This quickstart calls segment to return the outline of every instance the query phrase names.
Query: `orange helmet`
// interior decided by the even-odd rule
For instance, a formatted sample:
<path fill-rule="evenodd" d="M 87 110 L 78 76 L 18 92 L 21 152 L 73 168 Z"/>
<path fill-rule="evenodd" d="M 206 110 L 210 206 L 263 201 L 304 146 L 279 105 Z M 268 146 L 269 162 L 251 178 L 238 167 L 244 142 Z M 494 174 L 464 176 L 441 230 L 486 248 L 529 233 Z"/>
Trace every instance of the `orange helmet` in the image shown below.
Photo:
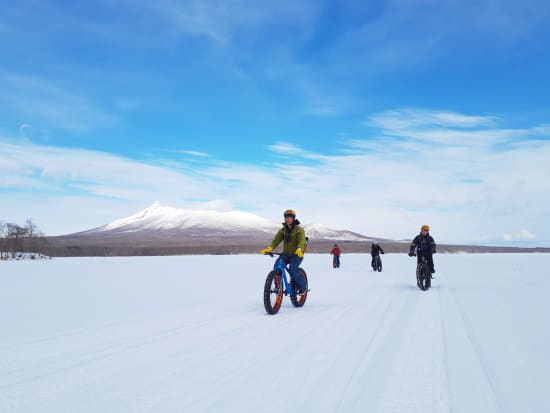
<path fill-rule="evenodd" d="M 429 225 L 424 224 L 424 225 L 421 226 L 421 231 L 425 230 L 429 232 L 430 228 Z"/>

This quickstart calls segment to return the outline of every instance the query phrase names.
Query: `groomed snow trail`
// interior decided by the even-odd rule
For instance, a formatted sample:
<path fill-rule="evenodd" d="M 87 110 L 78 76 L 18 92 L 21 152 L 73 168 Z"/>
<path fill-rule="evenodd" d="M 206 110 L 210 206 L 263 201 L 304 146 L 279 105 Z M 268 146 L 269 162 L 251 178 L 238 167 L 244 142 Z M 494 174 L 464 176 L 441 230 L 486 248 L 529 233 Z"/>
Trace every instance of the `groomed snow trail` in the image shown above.
<path fill-rule="evenodd" d="M 4 413 L 87 412 L 281 412 L 482 413 L 549 412 L 550 403 L 545 391 L 550 379 L 550 363 L 547 353 L 550 340 L 550 278 L 547 274 L 550 255 L 535 254 L 435 255 L 437 276 L 430 291 L 422 292 L 415 285 L 415 261 L 404 255 L 383 255 L 384 272 L 371 272 L 369 254 L 343 255 L 341 269 L 333 269 L 328 255 L 307 255 L 303 265 L 309 275 L 311 291 L 305 306 L 296 310 L 286 297 L 279 313 L 271 317 L 264 312 L 262 298 L 263 283 L 274 261 L 261 255 L 77 259 L 0 263 L 0 411 Z"/>

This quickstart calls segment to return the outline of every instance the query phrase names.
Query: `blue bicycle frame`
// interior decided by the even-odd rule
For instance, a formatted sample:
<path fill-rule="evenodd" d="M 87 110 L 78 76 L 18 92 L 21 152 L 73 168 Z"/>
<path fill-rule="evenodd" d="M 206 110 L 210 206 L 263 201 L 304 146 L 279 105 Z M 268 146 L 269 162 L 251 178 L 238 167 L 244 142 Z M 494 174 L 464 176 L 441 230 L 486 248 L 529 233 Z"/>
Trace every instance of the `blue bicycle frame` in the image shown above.
<path fill-rule="evenodd" d="M 267 313 L 272 315 L 278 312 L 282 303 L 283 295 L 289 295 L 293 306 L 296 307 L 302 307 L 305 303 L 309 289 L 307 288 L 308 284 L 307 274 L 303 268 L 299 267 L 297 276 L 302 277 L 305 282 L 306 288 L 304 292 L 298 294 L 297 287 L 292 287 L 295 281 L 292 277 L 290 270 L 290 263 L 285 265 L 287 254 L 275 253 L 266 253 L 272 257 L 275 255 L 279 256 L 275 262 L 273 269 L 268 275 L 264 287 L 264 306 Z M 286 277 L 288 272 L 290 278 Z"/>
<path fill-rule="evenodd" d="M 275 255 L 279 255 L 274 266 L 274 270 L 280 271 L 281 275 L 282 281 L 279 288 L 285 287 L 283 291 L 285 295 L 293 295 L 292 287 L 291 283 L 287 281 L 286 272 L 291 278 L 289 264 L 285 264 L 281 256 L 285 254 L 275 253 L 270 253 L 271 256 Z"/>

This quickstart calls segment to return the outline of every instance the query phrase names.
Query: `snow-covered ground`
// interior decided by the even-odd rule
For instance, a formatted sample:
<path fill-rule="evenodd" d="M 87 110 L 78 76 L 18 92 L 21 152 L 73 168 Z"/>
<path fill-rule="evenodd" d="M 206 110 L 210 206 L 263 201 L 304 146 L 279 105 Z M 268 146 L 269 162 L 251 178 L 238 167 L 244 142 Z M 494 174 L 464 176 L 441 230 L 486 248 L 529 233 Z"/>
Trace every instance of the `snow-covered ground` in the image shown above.
<path fill-rule="evenodd" d="M 550 255 L 535 254 L 435 255 L 437 274 L 433 289 L 425 293 L 417 289 L 414 278 L 415 260 L 404 255 L 383 255 L 384 272 L 372 273 L 367 255 L 343 255 L 341 269 L 333 269 L 328 255 L 307 255 L 303 265 L 309 275 L 311 291 L 305 306 L 296 310 L 286 298 L 278 315 L 265 315 L 262 299 L 263 281 L 274 260 L 260 255 L 57 259 L 46 261 L 0 262 L 0 413 L 83 412 L 89 413 L 186 412 L 422 412 L 485 413 L 550 412 L 549 384 L 550 380 Z"/>

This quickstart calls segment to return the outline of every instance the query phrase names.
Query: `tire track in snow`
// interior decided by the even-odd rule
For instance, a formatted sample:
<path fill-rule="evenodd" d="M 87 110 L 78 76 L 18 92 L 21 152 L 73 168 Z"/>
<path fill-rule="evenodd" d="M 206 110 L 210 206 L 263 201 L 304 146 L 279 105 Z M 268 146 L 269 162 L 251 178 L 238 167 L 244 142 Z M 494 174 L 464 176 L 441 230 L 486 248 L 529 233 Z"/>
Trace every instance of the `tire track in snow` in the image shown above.
<path fill-rule="evenodd" d="M 207 404 L 211 409 L 223 403 L 219 411 L 225 411 L 223 407 L 236 396 L 230 391 L 237 378 L 247 377 L 252 380 L 265 374 L 264 368 L 257 367 L 262 366 L 269 368 L 269 363 L 276 365 L 285 364 L 281 367 L 288 370 L 285 380 L 289 380 L 292 374 L 293 366 L 302 366 L 299 375 L 300 383 L 304 379 L 303 374 L 304 360 L 299 359 L 297 355 L 292 352 L 297 345 L 302 348 L 318 349 L 320 340 L 332 336 L 328 332 L 341 324 L 342 320 L 346 319 L 349 312 L 353 311 L 355 303 L 349 304 L 339 304 L 336 311 L 331 306 L 326 310 L 319 312 L 319 307 L 306 307 L 294 310 L 304 312 L 305 322 L 311 326 L 307 329 L 301 329 L 299 335 L 292 335 L 293 342 L 288 339 L 289 330 L 285 325 L 288 321 L 285 313 L 278 314 L 276 318 L 281 320 L 281 338 L 274 343 L 274 357 L 265 361 L 262 357 L 255 362 L 256 367 L 249 369 L 239 367 L 239 372 L 228 377 L 228 381 L 214 387 L 215 391 L 209 393 L 217 394 L 216 401 Z M 368 308 L 370 313 L 371 307 L 378 308 L 378 301 L 386 296 L 380 293 L 374 296 L 375 300 L 371 301 Z M 197 396 L 197 403 L 194 407 L 201 409 L 198 402 L 208 400 L 208 396 Z M 259 408 L 265 405 L 265 400 L 259 400 Z M 300 402 L 298 397 L 293 405 Z M 282 405 L 285 410 L 290 406 Z M 158 404 L 156 410 L 162 405 Z M 306 386 L 302 385 L 301 390 Z M 288 305 L 289 309 L 293 307 Z M 237 395 L 239 389 L 236 389 Z"/>
<path fill-rule="evenodd" d="M 380 412 L 387 413 L 426 412 L 450 413 L 450 403 L 449 388 L 445 372 L 444 347 L 441 328 L 441 313 L 437 291 L 431 290 L 423 292 L 418 289 L 411 294 L 411 305 L 407 305 L 403 312 L 401 321 L 406 320 L 401 335 L 396 336 L 397 345 L 395 357 L 391 360 L 392 366 L 386 390 L 381 402 Z"/>
<path fill-rule="evenodd" d="M 40 380 L 94 363 L 136 349 L 184 334 L 188 333 L 189 329 L 188 325 L 178 327 L 152 334 L 146 334 L 128 341 L 126 336 L 122 336 L 116 339 L 121 343 L 105 346 L 104 348 L 90 352 L 82 356 L 79 355 L 73 358 L 66 358 L 65 354 L 51 357 L 35 362 L 33 366 L 15 369 L 1 373 L 0 378 L 1 379 L 22 373 L 24 377 L 0 383 L 0 390 L 29 383 Z M 199 328 L 209 327 L 220 320 L 204 322 Z M 41 363 L 45 364 L 42 372 L 34 373 L 36 365 Z"/>
<path fill-rule="evenodd" d="M 522 284 L 526 285 L 528 287 L 535 289 L 540 292 L 542 292 L 546 294 L 550 294 L 550 286 L 524 279 L 523 280 L 520 276 L 516 281 L 518 281 Z"/>
<path fill-rule="evenodd" d="M 443 279 L 444 278 L 439 277 L 436 290 L 437 292 L 437 298 L 439 310 L 438 314 L 439 318 L 440 341 L 442 348 L 441 347 L 442 360 L 443 365 L 442 365 L 445 383 L 446 383 L 446 390 L 448 406 L 447 411 L 450 413 L 452 413 L 452 401 L 451 397 L 452 395 L 450 385 L 449 374 L 448 349 L 446 339 L 446 333 L 444 320 L 443 313 L 442 301 L 440 291 Z"/>
<path fill-rule="evenodd" d="M 229 369 L 230 373 L 222 375 L 208 382 L 208 387 L 201 391 L 194 393 L 189 401 L 181 401 L 189 395 L 179 395 L 155 404 L 151 408 L 150 412 L 156 412 L 171 407 L 186 411 L 200 412 L 227 411 L 227 405 L 231 400 L 231 395 L 240 394 L 239 384 L 244 379 L 252 380 L 261 378 L 273 366 L 279 366 L 283 368 L 289 368 L 292 363 L 289 356 L 296 343 L 287 339 L 284 324 L 289 321 L 281 318 L 275 327 L 281 331 L 280 340 L 275 343 L 275 347 L 270 349 L 266 348 L 269 356 L 264 358 L 264 354 L 256 355 L 254 360 L 250 360 L 244 365 L 238 357 L 231 359 L 231 355 L 237 353 L 242 343 L 248 342 L 257 335 L 258 331 L 251 332 L 249 336 L 235 335 L 239 338 L 222 354 L 215 354 L 214 359 L 220 364 L 226 359 L 236 367 Z M 330 330 L 352 306 L 346 304 L 338 312 L 330 311 L 324 311 L 307 320 L 324 320 L 323 326 L 324 330 Z M 314 337 L 320 333 L 315 322 L 311 322 L 309 329 L 303 331 L 302 336 L 296 336 L 295 340 L 305 337 Z M 179 373 L 184 373 L 192 365 L 180 366 L 180 367 L 172 372 L 170 376 L 175 376 Z M 265 325 L 265 318 L 258 322 Z M 273 326 L 268 326 L 267 329 L 273 329 Z M 201 365 L 195 361 L 194 365 Z M 288 361 L 288 366 L 284 361 Z M 213 399 L 212 395 L 217 395 Z M 252 408 L 249 402 L 248 406 Z"/>
<path fill-rule="evenodd" d="M 454 324 L 455 335 L 458 329 L 457 325 L 462 328 L 460 341 L 456 340 L 455 344 L 462 341 L 471 349 L 469 354 L 462 353 L 463 358 L 469 357 L 474 359 L 475 363 L 467 363 L 470 367 L 470 379 L 477 378 L 477 383 L 470 383 L 475 387 L 477 391 L 489 396 L 489 398 L 478 397 L 477 402 L 485 405 L 482 407 L 477 407 L 478 411 L 489 412 L 502 413 L 503 410 L 497 395 L 495 383 L 491 371 L 484 360 L 482 351 L 479 342 L 474 333 L 471 322 L 467 316 L 465 311 L 453 292 L 451 288 L 447 288 L 446 290 L 449 301 L 455 311 L 458 322 Z M 477 372 L 471 369 L 472 365 L 477 365 L 479 368 Z"/>
<path fill-rule="evenodd" d="M 3 351 L 13 349 L 21 350 L 21 347 L 34 345 L 62 339 L 69 337 L 82 335 L 106 329 L 114 326 L 127 324 L 127 321 L 120 321 L 118 322 L 110 322 L 87 328 L 83 328 L 75 329 L 55 334 L 36 337 L 14 342 L 1 344 L 0 347 L 0 351 Z"/>
<path fill-rule="evenodd" d="M 345 402 L 351 398 L 353 393 L 352 388 L 359 381 L 359 377 L 367 368 L 369 362 L 372 355 L 371 351 L 374 342 L 382 340 L 388 333 L 388 323 L 383 323 L 387 318 L 392 301 L 390 299 L 386 304 L 382 313 L 375 325 L 374 330 L 377 333 L 371 336 L 362 352 L 361 360 L 354 370 L 346 384 L 345 389 L 341 397 L 339 404 L 336 409 L 336 412 L 346 411 Z M 384 329 L 381 331 L 381 326 Z"/>

